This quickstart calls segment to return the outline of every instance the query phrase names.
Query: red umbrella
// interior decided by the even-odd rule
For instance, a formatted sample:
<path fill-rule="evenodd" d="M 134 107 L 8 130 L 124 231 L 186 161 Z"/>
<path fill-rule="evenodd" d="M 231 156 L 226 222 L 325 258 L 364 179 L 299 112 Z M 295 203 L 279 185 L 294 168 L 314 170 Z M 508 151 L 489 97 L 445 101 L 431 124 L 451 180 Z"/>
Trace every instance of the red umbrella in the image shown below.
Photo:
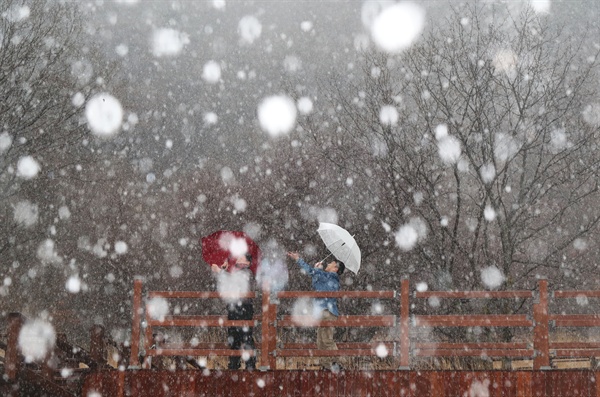
<path fill-rule="evenodd" d="M 237 257 L 244 255 L 248 252 L 252 257 L 252 262 L 250 269 L 255 275 L 261 258 L 261 252 L 259 246 L 249 237 L 243 231 L 233 231 L 221 230 L 201 239 L 202 253 L 202 259 L 209 265 L 216 264 L 220 266 L 227 260 L 231 266 Z M 229 265 L 227 270 L 232 269 Z"/>

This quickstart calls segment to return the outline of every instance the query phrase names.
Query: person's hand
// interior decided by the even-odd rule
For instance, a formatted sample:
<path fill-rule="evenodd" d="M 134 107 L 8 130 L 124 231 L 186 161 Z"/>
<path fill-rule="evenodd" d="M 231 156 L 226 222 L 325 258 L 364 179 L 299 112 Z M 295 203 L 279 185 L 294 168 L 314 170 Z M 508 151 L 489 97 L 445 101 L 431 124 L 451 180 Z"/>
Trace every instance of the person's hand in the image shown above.
<path fill-rule="evenodd" d="M 297 261 L 300 257 L 298 253 L 296 252 L 287 252 L 288 257 L 289 257 L 295 261 Z"/>
<path fill-rule="evenodd" d="M 323 269 L 323 261 L 319 261 L 321 262 L 318 262 L 313 266 L 318 269 Z"/>
<path fill-rule="evenodd" d="M 220 273 L 222 271 L 221 267 L 217 266 L 219 265 L 213 264 L 212 263 L 211 268 L 212 272 L 215 273 Z"/>

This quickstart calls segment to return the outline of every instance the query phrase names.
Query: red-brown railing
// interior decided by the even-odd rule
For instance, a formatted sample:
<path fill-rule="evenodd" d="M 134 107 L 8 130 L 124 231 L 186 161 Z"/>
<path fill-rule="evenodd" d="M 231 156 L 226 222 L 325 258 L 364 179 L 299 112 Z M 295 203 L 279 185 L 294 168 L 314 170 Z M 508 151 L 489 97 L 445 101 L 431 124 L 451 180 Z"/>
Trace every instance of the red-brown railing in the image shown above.
<path fill-rule="evenodd" d="M 78 389 L 82 378 L 87 373 L 93 370 L 102 370 L 126 364 L 122 346 L 117 345 L 110 337 L 106 335 L 104 327 L 97 324 L 90 329 L 90 348 L 89 352 L 77 346 L 72 345 L 67 339 L 66 335 L 62 333 L 57 333 L 54 347 L 48 350 L 44 358 L 33 362 L 27 362 L 20 349 L 18 341 L 23 327 L 27 321 L 23 314 L 17 312 L 7 313 L 3 320 L 6 333 L 0 335 L 0 358 L 0 375 L 3 379 L 0 383 L 0 395 L 36 395 L 45 393 L 49 395 L 60 397 L 71 397 Z"/>
<path fill-rule="evenodd" d="M 600 291 L 557 291 L 550 295 L 547 280 L 538 280 L 537 291 L 416 291 L 411 294 L 409 280 L 401 281 L 400 291 L 349 291 L 327 292 L 286 291 L 271 293 L 267 287 L 260 294 L 262 309 L 254 320 L 238 321 L 227 320 L 224 316 L 205 316 L 171 315 L 160 320 L 146 319 L 144 342 L 146 357 L 143 367 L 148 368 L 150 356 L 239 356 L 245 352 L 228 349 L 225 343 L 209 343 L 154 346 L 152 335 L 154 327 L 211 327 L 254 326 L 261 335 L 261 342 L 257 349 L 262 369 L 276 369 L 276 357 L 367 356 L 377 356 L 377 346 L 385 345 L 388 355 L 398 359 L 399 367 L 405 369 L 410 368 L 411 358 L 464 356 L 532 359 L 534 370 L 550 367 L 550 357 L 591 357 L 600 356 L 600 342 L 549 342 L 550 324 L 556 327 L 600 327 L 600 315 L 592 314 L 586 315 L 549 312 L 549 300 L 568 298 L 600 298 Z M 395 301 L 396 313 L 383 315 L 341 315 L 335 320 L 323 321 L 310 325 L 316 327 L 397 327 L 396 339 L 383 342 L 353 342 L 338 343 L 338 351 L 317 349 L 314 343 L 278 343 L 278 330 L 291 327 L 301 327 L 303 322 L 279 311 L 279 300 L 324 297 L 367 299 L 387 299 Z M 532 314 L 479 314 L 457 315 L 447 314 L 411 315 L 411 304 L 423 299 L 532 299 Z M 481 342 L 471 343 L 431 342 L 419 340 L 420 329 L 432 327 L 498 327 L 521 328 L 532 331 L 531 342 Z M 130 366 L 139 366 L 138 357 L 140 338 L 140 326 L 142 318 L 142 281 L 136 278 L 134 286 L 134 302 Z M 218 292 L 170 291 L 148 291 L 147 298 L 214 299 L 223 297 Z M 256 298 L 258 294 L 250 293 L 243 297 Z"/>

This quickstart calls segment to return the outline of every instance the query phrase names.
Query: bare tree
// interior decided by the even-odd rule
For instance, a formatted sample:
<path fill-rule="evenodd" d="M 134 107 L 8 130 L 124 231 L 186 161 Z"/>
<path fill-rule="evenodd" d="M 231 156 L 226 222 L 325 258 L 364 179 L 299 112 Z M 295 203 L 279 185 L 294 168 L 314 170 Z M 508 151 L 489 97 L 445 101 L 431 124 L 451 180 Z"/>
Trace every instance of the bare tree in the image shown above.
<path fill-rule="evenodd" d="M 558 282 L 580 283 L 580 271 L 595 271 L 595 263 L 582 266 L 577 260 L 595 245 L 590 237 L 597 229 L 600 213 L 595 204 L 600 197 L 598 186 L 597 124 L 585 122 L 582 112 L 599 97 L 595 84 L 598 50 L 586 55 L 583 40 L 573 43 L 563 39 L 562 31 L 528 10 L 516 17 L 500 13 L 489 19 L 483 6 L 467 6 L 454 10 L 444 23 L 439 23 L 411 49 L 398 56 L 366 51 L 363 69 L 350 78 L 336 77 L 326 85 L 330 107 L 333 111 L 327 140 L 320 134 L 313 134 L 316 149 L 338 153 L 327 156 L 373 180 L 371 193 L 382 201 L 380 220 L 396 230 L 405 225 L 406 235 L 397 235 L 404 249 L 402 273 L 415 272 L 439 288 L 468 288 L 481 285 L 481 271 L 494 265 L 507 279 L 502 288 L 524 287 L 535 276 L 547 276 Z M 324 124 L 317 121 L 303 123 L 304 130 L 311 132 Z M 491 287 L 500 278 L 493 280 L 484 286 Z"/>

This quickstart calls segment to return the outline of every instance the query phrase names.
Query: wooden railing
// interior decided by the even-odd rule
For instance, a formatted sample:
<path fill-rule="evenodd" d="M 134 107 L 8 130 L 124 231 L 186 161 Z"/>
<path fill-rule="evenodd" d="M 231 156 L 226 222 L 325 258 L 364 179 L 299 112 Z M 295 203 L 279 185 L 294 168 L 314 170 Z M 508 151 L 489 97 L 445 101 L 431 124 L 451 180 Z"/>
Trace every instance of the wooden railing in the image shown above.
<path fill-rule="evenodd" d="M 143 339 L 146 355 L 143 367 L 148 368 L 150 364 L 149 358 L 155 356 L 233 356 L 249 353 L 228 349 L 226 343 L 177 344 L 155 345 L 152 335 L 155 327 L 209 327 L 254 326 L 256 333 L 260 333 L 261 341 L 255 353 L 260 359 L 261 369 L 276 369 L 276 357 L 334 357 L 381 356 L 381 349 L 385 348 L 387 355 L 396 359 L 400 369 L 409 369 L 413 359 L 427 357 L 457 357 L 520 358 L 532 360 L 534 370 L 549 368 L 551 357 L 600 357 L 600 342 L 551 342 L 549 336 L 551 327 L 600 327 L 600 314 L 585 314 L 549 313 L 549 299 L 590 298 L 600 298 L 600 291 L 556 291 L 550 295 L 547 280 L 539 280 L 535 291 L 415 291 L 411 293 L 409 281 L 405 279 L 401 283 L 399 293 L 395 291 L 349 291 L 327 292 L 286 291 L 271 293 L 267 287 L 260 293 L 247 293 L 243 297 L 261 299 L 261 309 L 253 320 L 239 321 L 228 320 L 223 316 L 170 315 L 161 320 L 151 319 L 146 314 L 146 327 Z M 284 343 L 278 340 L 278 332 L 286 328 L 305 326 L 301 318 L 293 318 L 287 313 L 280 313 L 280 302 L 284 300 L 318 297 L 391 300 L 395 314 L 341 315 L 336 319 L 311 323 L 310 319 L 305 323 L 313 327 L 365 327 L 396 328 L 395 339 L 382 342 L 350 342 L 338 343 L 338 351 L 317 349 L 315 343 Z M 532 313 L 528 314 L 411 314 L 411 304 L 434 298 L 439 300 L 506 299 L 531 300 Z M 530 335 L 526 342 L 493 341 L 468 343 L 422 341 L 418 337 L 424 328 L 494 327 L 520 328 L 523 335 Z M 140 326 L 144 312 L 142 305 L 142 280 L 136 279 L 134 283 L 134 303 L 130 367 L 136 367 L 140 364 L 137 360 L 140 344 Z M 218 292 L 172 291 L 147 291 L 146 298 L 211 299 L 223 298 Z"/>
<path fill-rule="evenodd" d="M 17 390 L 22 387 L 26 388 L 30 394 L 35 390 L 42 390 L 50 395 L 57 396 L 72 396 L 77 394 L 80 386 L 80 377 L 90 370 L 105 368 L 112 368 L 111 361 L 124 363 L 125 358 L 116 343 L 106 335 L 104 327 L 100 325 L 94 325 L 90 330 L 90 348 L 89 352 L 69 342 L 65 334 L 57 333 L 54 348 L 48 351 L 45 358 L 30 363 L 26 362 L 19 348 L 19 335 L 27 320 L 20 312 L 9 313 L 4 317 L 6 333 L 0 336 L 0 348 L 3 358 L 2 366 L 4 370 L 1 375 L 6 383 L 6 389 L 0 388 L 0 394 L 5 395 L 6 390 L 14 388 Z"/>

